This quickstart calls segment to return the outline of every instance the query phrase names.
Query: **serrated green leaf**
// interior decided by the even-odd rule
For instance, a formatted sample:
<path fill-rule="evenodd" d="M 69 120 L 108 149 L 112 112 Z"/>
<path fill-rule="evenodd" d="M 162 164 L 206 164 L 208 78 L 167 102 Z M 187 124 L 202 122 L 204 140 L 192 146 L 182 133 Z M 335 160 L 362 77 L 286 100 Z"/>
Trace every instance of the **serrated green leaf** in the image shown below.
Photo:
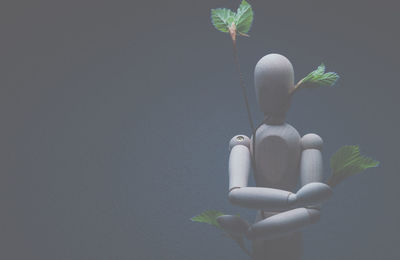
<path fill-rule="evenodd" d="M 332 156 L 330 161 L 332 173 L 331 177 L 328 181 L 328 185 L 333 187 L 348 177 L 358 173 L 366 169 L 373 167 L 377 167 L 379 164 L 379 162 L 370 158 L 364 156 L 360 154 L 359 146 L 354 145 L 347 145 L 342 147 Z"/>
<path fill-rule="evenodd" d="M 322 63 L 318 68 L 310 73 L 304 78 L 300 81 L 301 83 L 299 87 L 304 88 L 313 88 L 325 86 L 333 86 L 339 78 L 338 74 L 334 72 L 331 72 L 325 73 L 325 65 Z"/>
<path fill-rule="evenodd" d="M 239 33 L 246 34 L 248 33 L 251 27 L 253 20 L 253 11 L 251 6 L 247 1 L 243 0 L 237 10 L 234 23 L 235 21 L 236 28 Z"/>
<path fill-rule="evenodd" d="M 234 21 L 236 16 L 234 12 L 229 9 L 225 8 L 218 8 L 216 9 L 212 9 L 211 12 L 211 17 L 212 23 L 216 29 L 222 32 L 228 33 L 229 32 L 229 28 Z"/>
<path fill-rule="evenodd" d="M 191 218 L 192 221 L 197 222 L 206 223 L 214 226 L 218 228 L 221 228 L 216 219 L 220 216 L 225 214 L 222 213 L 222 212 L 214 210 L 207 210 L 200 214 Z"/>

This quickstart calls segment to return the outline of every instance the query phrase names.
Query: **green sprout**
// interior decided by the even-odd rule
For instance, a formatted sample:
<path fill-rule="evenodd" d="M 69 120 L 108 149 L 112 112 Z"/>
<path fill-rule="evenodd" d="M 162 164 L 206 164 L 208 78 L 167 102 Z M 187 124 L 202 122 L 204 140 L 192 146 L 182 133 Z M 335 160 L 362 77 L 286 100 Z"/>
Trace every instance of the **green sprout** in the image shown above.
<path fill-rule="evenodd" d="M 325 73 L 325 65 L 322 63 L 317 69 L 311 72 L 305 77 L 298 82 L 292 90 L 291 93 L 292 93 L 301 88 L 307 88 L 328 87 L 332 86 L 336 83 L 339 78 L 338 74 L 334 72 L 329 72 Z"/>
<path fill-rule="evenodd" d="M 238 8 L 236 12 L 226 8 L 219 8 L 211 10 L 211 17 L 212 23 L 216 29 L 222 32 L 230 34 L 234 43 L 236 42 L 236 38 L 237 34 L 248 37 L 248 33 L 251 27 L 253 20 L 253 11 L 251 5 L 247 1 L 243 0 Z"/>
<path fill-rule="evenodd" d="M 214 210 L 207 210 L 200 214 L 191 218 L 192 221 L 197 222 L 209 224 L 218 228 L 221 228 L 217 221 L 217 218 L 220 216 L 224 215 L 222 212 Z"/>
<path fill-rule="evenodd" d="M 251 114 L 245 85 L 240 66 L 236 43 L 236 38 L 238 34 L 244 36 L 250 36 L 246 33 L 248 33 L 251 27 L 253 20 L 253 11 L 251 6 L 246 0 L 242 0 L 242 1 L 236 12 L 226 8 L 219 8 L 211 10 L 211 21 L 215 28 L 220 31 L 225 33 L 229 33 L 231 37 L 233 45 L 234 60 L 235 62 L 237 71 L 239 75 L 240 85 L 242 89 L 242 92 L 246 107 L 249 123 L 253 134 L 255 133 L 255 129 Z"/>
<path fill-rule="evenodd" d="M 342 147 L 331 157 L 330 162 L 332 174 L 330 178 L 328 179 L 327 184 L 333 187 L 341 182 L 348 177 L 356 174 L 360 172 L 369 168 L 376 167 L 379 165 L 379 162 L 368 157 L 361 155 L 359 147 L 355 145 L 347 145 Z"/>

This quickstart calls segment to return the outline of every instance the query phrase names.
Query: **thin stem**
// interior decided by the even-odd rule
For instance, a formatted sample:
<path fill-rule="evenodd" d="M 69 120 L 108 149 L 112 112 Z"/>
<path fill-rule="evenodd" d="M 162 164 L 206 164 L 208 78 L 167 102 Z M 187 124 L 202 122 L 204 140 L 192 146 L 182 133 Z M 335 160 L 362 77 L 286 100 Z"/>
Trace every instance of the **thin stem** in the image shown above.
<path fill-rule="evenodd" d="M 256 130 L 254 126 L 253 120 L 252 118 L 246 90 L 245 84 L 241 70 L 239 60 L 236 43 L 236 35 L 234 34 L 232 29 L 231 34 L 233 42 L 233 47 L 234 59 L 239 76 L 240 84 L 245 103 L 249 122 L 253 137 L 252 147 L 253 157 L 252 155 L 253 161 L 252 159 L 253 165 L 253 169 L 255 173 L 256 171 L 255 148 Z"/>
<path fill-rule="evenodd" d="M 233 41 L 233 46 L 234 58 L 238 74 L 239 74 L 239 78 L 243 96 L 244 97 L 247 113 L 250 126 L 253 133 L 255 132 L 254 124 L 252 118 L 249 105 L 246 88 L 245 85 L 239 62 L 239 60 L 237 50 L 236 41 Z"/>
<path fill-rule="evenodd" d="M 291 96 L 297 89 L 298 91 L 298 89 L 302 83 L 303 81 L 303 79 L 299 81 L 289 93 Z"/>

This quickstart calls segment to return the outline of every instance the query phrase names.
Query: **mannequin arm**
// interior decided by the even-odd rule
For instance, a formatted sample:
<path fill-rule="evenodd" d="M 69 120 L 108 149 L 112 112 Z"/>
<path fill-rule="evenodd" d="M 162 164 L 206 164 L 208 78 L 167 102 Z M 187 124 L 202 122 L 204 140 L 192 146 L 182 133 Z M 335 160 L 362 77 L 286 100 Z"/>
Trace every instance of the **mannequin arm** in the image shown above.
<path fill-rule="evenodd" d="M 293 208 L 295 201 L 296 195 L 288 191 L 270 188 L 258 187 L 243 187 L 241 188 L 237 187 L 232 189 L 229 193 L 229 199 L 231 203 L 242 207 L 254 209 L 260 209 L 272 211 L 279 210 L 284 210 L 288 209 Z"/>
<path fill-rule="evenodd" d="M 298 231 L 307 226 L 315 223 L 319 221 L 320 215 L 320 211 L 317 209 L 298 208 L 280 213 L 277 214 L 260 221 L 250 226 L 248 230 L 246 235 L 250 240 L 261 239 L 269 239 L 278 237 Z"/>
<path fill-rule="evenodd" d="M 251 157 L 250 153 L 249 148 L 242 144 L 236 144 L 231 150 L 229 160 L 229 190 L 242 187 L 246 187 L 248 184 L 248 178 L 250 173 L 251 165 Z"/>
<path fill-rule="evenodd" d="M 314 206 L 319 204 L 329 198 L 332 192 L 331 188 L 327 185 L 321 182 L 322 178 L 322 158 L 321 153 L 318 147 L 322 147 L 322 139 L 316 135 L 307 135 L 302 138 L 302 145 L 304 150 L 302 154 L 301 165 L 300 169 L 302 185 L 305 185 L 295 194 L 284 190 L 260 187 L 247 187 L 249 174 L 251 167 L 251 157 L 249 147 L 250 141 L 248 137 L 244 136 L 235 136 L 230 142 L 231 153 L 229 159 L 229 199 L 232 204 L 247 208 L 268 210 L 272 211 L 277 210 L 285 210 L 300 207 Z"/>
<path fill-rule="evenodd" d="M 322 139 L 318 136 L 314 134 L 309 134 L 304 136 L 301 140 L 303 150 L 300 165 L 300 175 L 302 188 L 294 195 L 290 195 L 294 202 L 295 209 L 282 212 L 253 224 L 248 230 L 247 237 L 252 240 L 257 239 L 268 239 L 277 237 L 297 231 L 309 225 L 317 222 L 320 217 L 320 211 L 318 205 L 329 198 L 332 193 L 331 187 L 321 182 L 323 178 L 323 170 L 321 148 L 322 150 Z"/>
<path fill-rule="evenodd" d="M 321 153 L 323 142 L 319 136 L 315 134 L 308 134 L 303 136 L 301 140 L 301 144 L 303 149 L 300 165 L 300 172 L 301 184 L 302 188 L 297 192 L 296 205 L 300 207 L 315 206 L 319 205 L 330 197 L 332 193 L 332 189 L 326 184 L 322 183 L 323 177 L 323 170 L 322 153 Z"/>
<path fill-rule="evenodd" d="M 229 160 L 229 199 L 231 203 L 246 208 L 259 209 L 278 210 L 291 208 L 294 201 L 295 196 L 292 192 L 277 189 L 256 187 L 247 187 L 251 166 L 251 157 L 249 147 L 250 141 L 248 137 L 240 135 L 234 137 L 230 142 L 230 146 L 231 150 Z"/>

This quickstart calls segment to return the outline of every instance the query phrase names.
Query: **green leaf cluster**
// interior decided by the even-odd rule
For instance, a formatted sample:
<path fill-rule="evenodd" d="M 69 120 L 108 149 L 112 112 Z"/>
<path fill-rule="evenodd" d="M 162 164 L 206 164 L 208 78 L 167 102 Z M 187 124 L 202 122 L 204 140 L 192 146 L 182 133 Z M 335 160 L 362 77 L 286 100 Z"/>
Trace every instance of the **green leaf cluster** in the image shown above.
<path fill-rule="evenodd" d="M 248 33 L 251 27 L 253 20 L 253 11 L 251 6 L 246 0 L 242 0 L 240 5 L 236 12 L 226 8 L 219 8 L 211 10 L 211 19 L 212 23 L 216 29 L 222 32 L 229 33 L 229 29 L 233 23 L 236 27 L 236 31 L 240 34 L 244 35 Z"/>
<path fill-rule="evenodd" d="M 342 147 L 332 156 L 330 161 L 332 173 L 331 177 L 328 181 L 328 185 L 334 187 L 348 177 L 356 174 L 366 169 L 373 167 L 377 167 L 379 164 L 379 162 L 368 157 L 361 155 L 359 147 L 355 145 L 347 145 Z"/>
<path fill-rule="evenodd" d="M 338 74 L 334 72 L 329 72 L 325 73 L 325 65 L 322 63 L 318 68 L 310 73 L 304 78 L 300 81 L 300 83 L 299 87 L 304 88 L 313 88 L 325 86 L 332 86 L 336 83 L 339 78 Z"/>
<path fill-rule="evenodd" d="M 218 228 L 221 228 L 217 221 L 217 217 L 224 215 L 222 212 L 214 210 L 207 210 L 202 213 L 198 215 L 191 218 L 192 221 L 197 222 L 206 223 L 214 226 Z"/>
<path fill-rule="evenodd" d="M 197 222 L 209 224 L 223 230 L 218 223 L 217 220 L 218 217 L 224 215 L 222 212 L 214 210 L 207 210 L 202 213 L 198 215 L 191 218 L 192 221 Z M 251 254 L 247 249 L 244 242 L 243 236 L 238 236 L 229 234 L 225 232 L 225 236 L 230 237 L 247 255 L 251 257 Z"/>

